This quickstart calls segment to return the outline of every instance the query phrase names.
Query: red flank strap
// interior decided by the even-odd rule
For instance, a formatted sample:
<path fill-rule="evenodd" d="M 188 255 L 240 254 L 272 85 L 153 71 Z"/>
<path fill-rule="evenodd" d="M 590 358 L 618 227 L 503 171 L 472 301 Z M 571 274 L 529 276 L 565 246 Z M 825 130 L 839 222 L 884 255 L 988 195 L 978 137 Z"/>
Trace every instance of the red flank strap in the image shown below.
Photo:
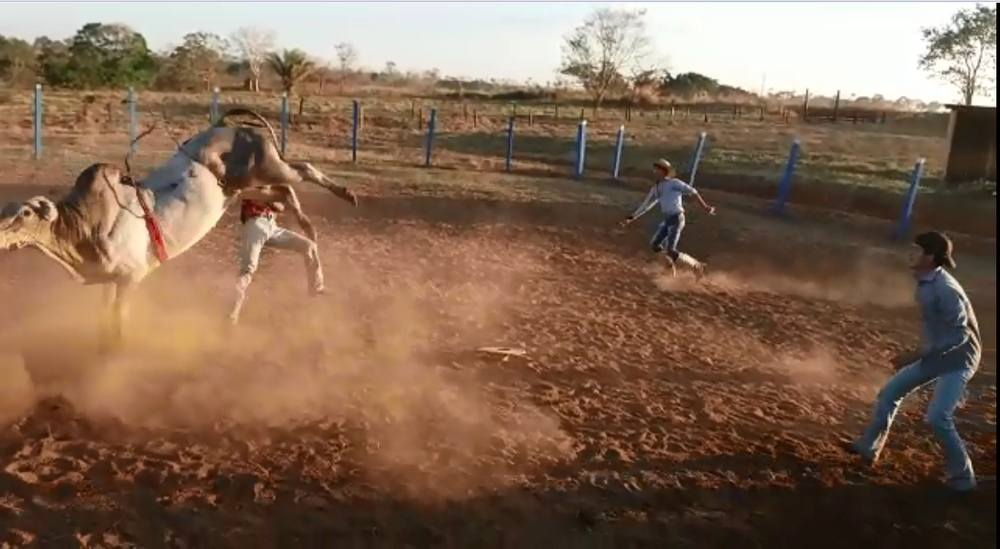
<path fill-rule="evenodd" d="M 146 227 L 154 247 L 154 252 L 159 262 L 163 263 L 168 259 L 166 251 L 165 242 L 157 220 L 137 187 L 137 193 L 139 202 L 144 214 L 144 219 Z"/>

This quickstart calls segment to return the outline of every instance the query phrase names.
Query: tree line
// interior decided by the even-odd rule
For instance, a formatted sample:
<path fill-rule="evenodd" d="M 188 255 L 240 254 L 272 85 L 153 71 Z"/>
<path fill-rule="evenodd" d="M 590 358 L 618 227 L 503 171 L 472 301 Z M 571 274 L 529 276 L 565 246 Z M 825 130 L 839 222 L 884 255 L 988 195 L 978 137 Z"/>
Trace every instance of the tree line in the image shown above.
<path fill-rule="evenodd" d="M 315 81 L 321 94 L 329 83 L 339 84 L 342 93 L 347 80 L 361 78 L 373 82 L 421 81 L 448 90 L 479 92 L 497 88 L 502 82 L 443 78 L 435 68 L 421 74 L 403 73 L 390 60 L 381 71 L 362 73 L 357 68 L 359 53 L 351 43 L 335 44 L 336 61 L 323 60 L 298 49 L 278 49 L 275 32 L 256 27 L 242 27 L 226 37 L 203 31 L 186 34 L 179 45 L 160 52 L 152 51 L 143 35 L 125 24 L 87 23 L 68 39 L 56 40 L 43 36 L 31 42 L 18 38 L 0 36 L 0 81 L 14 87 L 26 87 L 38 83 L 65 89 L 91 89 L 132 87 L 172 91 L 206 91 L 218 86 L 223 79 L 241 79 L 244 90 L 258 91 L 264 74 L 274 78 L 282 90 L 292 94 L 303 81 Z M 538 97 L 544 89 L 567 89 L 572 85 L 588 94 L 596 109 L 612 97 L 630 104 L 656 103 L 662 97 L 761 97 L 697 72 L 672 73 L 662 62 L 657 63 L 655 47 L 647 29 L 645 9 L 596 8 L 564 39 L 558 83 L 545 85 L 528 85 Z M 951 84 L 964 104 L 971 104 L 976 97 L 993 97 L 996 87 L 996 4 L 960 9 L 941 26 L 920 29 L 927 47 L 917 64 L 933 76 Z"/>
<path fill-rule="evenodd" d="M 591 95 L 597 108 L 611 94 L 670 94 L 688 96 L 699 93 L 745 94 L 749 92 L 721 85 L 716 81 L 695 73 L 672 75 L 664 66 L 657 66 L 654 45 L 647 28 L 645 9 L 617 9 L 609 7 L 596 9 L 564 39 L 560 73 L 578 83 Z M 951 85 L 965 105 L 971 105 L 975 97 L 994 98 L 996 89 L 997 5 L 980 5 L 970 8 L 958 9 L 948 21 L 939 26 L 920 29 L 925 43 L 925 51 L 917 61 L 920 68 Z"/>
<path fill-rule="evenodd" d="M 56 40 L 43 36 L 30 43 L 20 38 L 0 36 L 0 79 L 12 86 L 24 86 L 39 83 L 58 88 L 86 90 L 132 86 L 139 88 L 180 91 L 209 90 L 218 85 L 223 76 L 243 78 L 243 86 L 250 91 L 259 91 L 261 77 L 266 71 L 276 77 L 284 91 L 292 92 L 303 79 L 310 76 L 319 78 L 322 86 L 339 75 L 346 76 L 353 70 L 358 57 L 357 50 L 349 43 L 336 44 L 337 65 L 311 56 L 299 49 L 278 49 L 274 32 L 254 27 L 244 27 L 226 37 L 202 31 L 185 34 L 180 45 L 161 52 L 151 50 L 144 36 L 125 24 L 87 23 L 68 39 Z"/>

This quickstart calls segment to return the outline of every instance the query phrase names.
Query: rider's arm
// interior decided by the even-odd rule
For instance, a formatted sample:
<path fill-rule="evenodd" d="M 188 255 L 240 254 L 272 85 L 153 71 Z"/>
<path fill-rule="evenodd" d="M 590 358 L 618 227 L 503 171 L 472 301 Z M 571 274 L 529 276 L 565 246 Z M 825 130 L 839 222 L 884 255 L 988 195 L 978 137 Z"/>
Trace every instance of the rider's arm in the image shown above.
<path fill-rule="evenodd" d="M 702 209 L 706 211 L 711 210 L 711 206 L 708 205 L 698 191 L 692 186 L 680 180 L 674 180 L 672 183 L 674 190 L 678 191 L 687 196 L 693 196 L 697 201 Z"/>
<path fill-rule="evenodd" d="M 643 201 L 629 217 L 630 220 L 635 220 L 643 216 L 657 204 L 659 196 L 658 188 L 659 182 L 653 185 Z"/>

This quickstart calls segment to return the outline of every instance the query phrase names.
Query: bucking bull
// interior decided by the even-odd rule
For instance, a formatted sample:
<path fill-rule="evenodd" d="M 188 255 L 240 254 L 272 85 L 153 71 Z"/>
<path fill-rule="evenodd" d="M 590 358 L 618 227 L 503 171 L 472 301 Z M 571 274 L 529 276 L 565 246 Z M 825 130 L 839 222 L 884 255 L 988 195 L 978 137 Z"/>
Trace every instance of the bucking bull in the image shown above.
<path fill-rule="evenodd" d="M 350 190 L 334 183 L 308 162 L 287 162 L 279 152 L 273 128 L 259 113 L 239 107 L 226 112 L 214 125 L 184 142 L 170 159 L 140 180 L 132 179 L 126 156 L 126 170 L 99 162 L 82 171 L 69 194 L 55 203 L 43 195 L 8 204 L 0 212 L 0 249 L 37 248 L 64 268 L 75 280 L 87 285 L 104 285 L 104 308 L 100 324 L 99 347 L 106 352 L 120 347 L 130 292 L 158 266 L 186 251 L 204 237 L 220 220 L 225 210 L 237 199 L 250 199 L 265 202 L 280 202 L 287 206 L 309 238 L 316 240 L 315 228 L 303 211 L 292 185 L 304 181 L 318 185 L 356 206 L 358 200 Z M 249 116 L 261 122 L 259 126 L 233 125 L 228 120 L 237 116 Z"/>

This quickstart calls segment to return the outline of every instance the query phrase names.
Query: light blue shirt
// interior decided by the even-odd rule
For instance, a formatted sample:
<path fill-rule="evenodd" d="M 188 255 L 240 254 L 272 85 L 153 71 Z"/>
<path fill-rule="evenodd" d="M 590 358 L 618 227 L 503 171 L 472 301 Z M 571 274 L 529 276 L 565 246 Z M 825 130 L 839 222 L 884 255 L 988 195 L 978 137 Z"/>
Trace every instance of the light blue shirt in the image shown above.
<path fill-rule="evenodd" d="M 659 203 L 661 211 L 666 218 L 684 212 L 683 201 L 683 196 L 697 194 L 697 190 L 688 184 L 677 178 L 664 178 L 653 185 L 648 194 L 632 215 L 632 218 L 639 218 Z"/>
<path fill-rule="evenodd" d="M 936 373 L 941 374 L 965 368 L 977 368 L 981 355 L 981 337 L 977 319 L 969 299 L 958 281 L 949 273 L 940 267 L 917 279 L 916 298 L 921 311 L 922 328 L 921 339 L 922 364 Z"/>

